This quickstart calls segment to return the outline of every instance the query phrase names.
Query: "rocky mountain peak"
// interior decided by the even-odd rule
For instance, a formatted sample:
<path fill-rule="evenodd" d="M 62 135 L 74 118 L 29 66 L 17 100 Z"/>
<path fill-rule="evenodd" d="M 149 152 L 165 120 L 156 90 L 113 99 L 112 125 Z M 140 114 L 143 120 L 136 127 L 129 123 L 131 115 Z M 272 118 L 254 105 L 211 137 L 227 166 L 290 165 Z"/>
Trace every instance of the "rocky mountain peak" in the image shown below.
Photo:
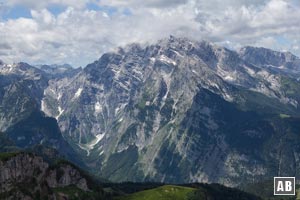
<path fill-rule="evenodd" d="M 288 69 L 298 71 L 300 71 L 300 59 L 296 56 L 289 52 L 281 52 L 268 49 L 261 47 L 248 47 L 250 46 L 242 48 L 239 52 L 240 56 L 245 60 L 249 62 L 258 66 L 271 66 L 282 69 Z"/>
<path fill-rule="evenodd" d="M 90 191 L 86 178 L 81 174 L 79 170 L 72 165 L 65 162 L 58 163 L 54 165 L 50 165 L 41 158 L 32 154 L 24 153 L 0 153 L 0 189 L 1 197 L 7 199 L 34 199 L 33 197 L 39 196 L 39 198 L 46 197 L 52 199 L 56 199 L 64 193 L 58 194 L 60 193 L 55 192 L 57 188 L 73 187 L 85 192 Z M 68 194 L 65 194 L 67 200 Z"/>
<path fill-rule="evenodd" d="M 38 95 L 33 94 L 28 88 L 20 100 L 14 97 L 21 93 L 24 78 L 20 77 L 19 90 L 15 89 L 13 84 L 9 85 L 12 89 L 4 93 L 4 99 L 12 98 L 1 107 L 7 107 L 8 103 L 15 102 L 19 110 L 28 105 L 36 105 L 46 116 L 48 125 L 50 118 L 57 134 L 61 134 L 84 161 L 102 176 L 113 181 L 130 181 L 203 182 L 219 182 L 229 185 L 234 185 L 240 183 L 239 175 L 247 180 L 253 180 L 253 174 L 263 178 L 270 174 L 298 171 L 293 166 L 289 169 L 277 168 L 283 160 L 289 162 L 277 153 L 270 154 L 268 148 L 277 152 L 269 145 L 281 134 L 286 135 L 276 126 L 279 124 L 288 129 L 295 138 L 293 124 L 284 120 L 299 116 L 299 108 L 300 98 L 298 94 L 300 87 L 298 81 L 295 79 L 298 59 L 289 54 L 271 51 L 266 49 L 246 48 L 238 52 L 204 41 L 197 41 L 171 36 L 154 44 L 146 45 L 132 44 L 104 54 L 97 60 L 74 74 L 57 78 L 59 76 L 43 72 L 47 75 L 46 84 L 38 88 Z M 41 142 L 47 134 L 32 133 L 36 128 L 23 141 L 20 136 L 21 132 L 9 131 L 9 125 L 3 130 L 12 135 L 15 141 L 25 145 L 27 141 Z M 17 113 L 13 110 L 4 111 L 0 117 L 6 119 L 5 123 L 13 126 L 16 119 L 10 116 Z M 38 83 L 38 80 L 31 79 L 29 88 Z M 278 63 L 282 63 L 283 69 L 291 73 L 282 73 Z M 266 164 L 270 159 L 274 165 L 270 166 Z M 16 131 L 27 127 L 23 124 Z M 291 147 L 290 151 L 296 151 L 298 156 L 298 150 Z M 274 61 L 278 62 L 276 66 L 270 66 Z M 219 166 L 216 170 L 212 171 L 212 166 Z M 55 66 L 43 70 L 57 69 Z M 298 162 L 296 157 L 292 162 Z"/>

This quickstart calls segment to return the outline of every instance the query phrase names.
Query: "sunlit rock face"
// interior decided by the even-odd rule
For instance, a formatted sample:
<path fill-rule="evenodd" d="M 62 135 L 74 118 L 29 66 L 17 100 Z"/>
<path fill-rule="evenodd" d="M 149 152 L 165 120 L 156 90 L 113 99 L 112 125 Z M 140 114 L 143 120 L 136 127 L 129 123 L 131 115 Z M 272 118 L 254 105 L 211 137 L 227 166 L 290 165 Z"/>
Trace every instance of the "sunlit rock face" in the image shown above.
<path fill-rule="evenodd" d="M 237 52 L 203 41 L 194 41 L 184 38 L 171 37 L 147 46 L 133 44 L 109 53 L 102 55 L 100 59 L 82 69 L 70 70 L 67 66 L 60 69 L 65 75 L 58 75 L 58 69 L 39 67 L 41 78 L 31 75 L 32 82 L 37 89 L 36 94 L 27 94 L 32 106 L 42 111 L 46 117 L 56 120 L 60 134 L 93 171 L 104 177 L 113 181 L 128 181 L 201 182 L 217 182 L 227 185 L 234 186 L 246 181 L 260 180 L 279 175 L 299 175 L 299 126 L 299 111 L 298 104 L 300 100 L 299 67 L 299 58 L 289 53 L 282 53 L 260 48 L 246 47 Z M 12 74 L 9 67 L 2 64 L 1 92 L 7 93 L 5 86 L 10 81 L 2 81 Z M 14 112 L 10 109 L 11 115 L 2 114 L 2 118 L 8 122 L 1 125 L 2 131 L 6 131 L 14 122 Z M 16 90 L 10 89 L 12 95 Z M 23 102 L 15 100 L 18 105 Z M 25 80 L 25 76 L 17 80 Z M 20 96 L 18 91 L 15 96 Z"/>

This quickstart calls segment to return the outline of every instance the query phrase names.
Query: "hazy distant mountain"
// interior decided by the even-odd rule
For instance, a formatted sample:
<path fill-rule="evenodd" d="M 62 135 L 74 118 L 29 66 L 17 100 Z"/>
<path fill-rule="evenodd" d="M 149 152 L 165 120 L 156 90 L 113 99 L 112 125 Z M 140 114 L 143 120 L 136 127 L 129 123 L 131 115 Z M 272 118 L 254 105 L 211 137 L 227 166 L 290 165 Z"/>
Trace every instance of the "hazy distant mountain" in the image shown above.
<path fill-rule="evenodd" d="M 300 69 L 299 58 L 289 53 L 283 53 L 261 48 L 246 47 L 237 52 L 203 41 L 198 42 L 184 38 L 171 37 L 145 47 L 135 44 L 120 48 L 115 52 L 104 54 L 101 58 L 83 69 L 75 70 L 65 67 L 60 77 L 60 68 L 52 67 L 29 68 L 15 73 L 16 67 L 5 65 L 0 68 L 0 84 L 1 102 L 0 113 L 2 125 L 0 130 L 10 135 L 9 130 L 15 127 L 16 121 L 29 118 L 31 110 L 42 110 L 46 115 L 41 118 L 56 121 L 62 136 L 93 171 L 113 181 L 126 181 L 203 182 L 216 182 L 228 185 L 236 185 L 242 182 L 249 182 L 271 178 L 276 175 L 289 175 L 299 177 L 300 157 L 299 119 L 300 84 L 297 80 Z M 12 137 L 17 143 L 22 136 L 22 130 L 14 132 L 19 137 Z M 14 102 L 12 107 L 5 102 Z M 25 140 L 28 146 L 32 141 Z M 69 69 L 73 73 L 65 73 Z"/>
<path fill-rule="evenodd" d="M 264 68 L 268 68 L 270 70 L 274 72 L 281 73 L 291 76 L 296 76 L 300 77 L 300 59 L 296 56 L 292 54 L 289 52 L 279 52 L 264 48 L 250 47 L 244 47 L 239 52 L 241 57 L 245 60 L 250 63 Z"/>
<path fill-rule="evenodd" d="M 67 64 L 62 64 L 64 65 L 40 65 L 36 67 L 40 69 L 44 72 L 52 79 L 58 78 L 71 77 L 75 75 L 77 73 L 83 69 L 79 68 L 74 69 L 71 65 Z"/>

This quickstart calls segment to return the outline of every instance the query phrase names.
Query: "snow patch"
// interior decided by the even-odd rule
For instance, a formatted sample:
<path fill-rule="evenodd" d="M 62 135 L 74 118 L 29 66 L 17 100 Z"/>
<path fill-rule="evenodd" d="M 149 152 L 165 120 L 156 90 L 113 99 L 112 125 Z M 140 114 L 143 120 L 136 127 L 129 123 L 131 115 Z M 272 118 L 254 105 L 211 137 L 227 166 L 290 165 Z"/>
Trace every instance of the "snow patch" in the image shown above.
<path fill-rule="evenodd" d="M 174 65 L 174 66 L 178 64 L 173 60 L 164 55 L 161 55 L 159 59 L 161 61 L 165 63 Z"/>
<path fill-rule="evenodd" d="M 199 75 L 199 74 L 196 70 L 192 69 L 192 72 L 197 75 Z"/>
<path fill-rule="evenodd" d="M 118 150 L 115 152 L 120 153 L 124 151 L 128 150 L 129 146 L 126 146 L 126 147 L 118 149 Z"/>
<path fill-rule="evenodd" d="M 42 110 L 45 114 L 45 103 L 43 98 L 41 101 L 41 112 Z"/>
<path fill-rule="evenodd" d="M 127 91 L 129 91 L 130 90 L 128 85 L 126 85 L 123 83 L 119 81 L 118 83 L 120 87 Z M 126 81 L 126 83 L 127 83 L 127 82 Z"/>
<path fill-rule="evenodd" d="M 255 75 L 255 71 L 252 69 L 248 67 L 246 67 L 244 66 L 245 69 L 250 76 L 251 76 Z"/>
<path fill-rule="evenodd" d="M 57 97 L 57 98 L 59 101 L 62 97 L 62 93 L 59 93 Z"/>
<path fill-rule="evenodd" d="M 115 76 L 115 79 L 118 80 L 121 74 L 121 69 L 119 68 L 115 69 L 117 68 L 111 68 L 111 71 L 114 72 Z"/>
<path fill-rule="evenodd" d="M 152 57 L 150 59 L 153 64 L 156 60 L 156 58 Z"/>
<path fill-rule="evenodd" d="M 230 75 L 228 75 L 224 77 L 225 80 L 230 81 L 235 81 L 236 79 L 236 78 Z"/>
<path fill-rule="evenodd" d="M 98 102 L 97 101 L 94 107 L 95 112 L 96 114 L 101 113 L 103 108 L 102 109 L 102 105 Z"/>
<path fill-rule="evenodd" d="M 227 72 L 223 71 L 223 76 L 225 81 L 227 81 L 232 82 L 237 80 L 237 71 L 231 72 Z"/>
<path fill-rule="evenodd" d="M 257 73 L 257 74 L 263 78 L 267 78 L 269 75 L 269 73 L 267 71 L 263 70 L 262 70 Z"/>
<path fill-rule="evenodd" d="M 125 106 L 126 108 L 127 103 L 123 103 L 119 105 L 115 108 L 115 115 L 119 114 L 123 109 L 124 111 Z"/>
<path fill-rule="evenodd" d="M 55 96 L 56 92 L 54 89 L 50 88 L 50 92 L 52 92 Z"/>
<path fill-rule="evenodd" d="M 117 121 L 120 122 L 124 121 L 123 120 L 123 118 L 121 118 Z"/>
<path fill-rule="evenodd" d="M 104 150 L 102 150 L 99 154 L 100 157 L 104 152 Z"/>
<path fill-rule="evenodd" d="M 158 113 L 154 121 L 153 126 L 153 132 L 154 134 L 157 133 L 158 129 L 159 131 L 161 120 L 161 115 L 162 114 Z M 152 141 L 154 138 L 155 137 L 152 137 Z"/>
<path fill-rule="evenodd" d="M 59 106 L 58 108 L 59 114 L 55 117 L 56 119 L 57 121 L 62 114 L 63 114 L 64 110 Z"/>
<path fill-rule="evenodd" d="M 96 144 L 97 144 L 104 138 L 105 134 L 106 133 L 104 133 L 96 135 L 96 138 L 89 143 L 88 142 L 87 146 L 89 149 L 93 149 Z"/>
<path fill-rule="evenodd" d="M 173 52 L 178 56 L 183 57 L 183 55 L 177 51 L 172 49 L 170 50 Z"/>
<path fill-rule="evenodd" d="M 79 147 L 84 150 L 87 151 L 87 156 L 91 155 L 90 154 L 90 151 L 103 139 L 105 135 L 105 133 L 101 133 L 103 134 L 99 134 L 95 136 L 96 138 L 90 142 L 86 144 L 78 144 Z"/>
<path fill-rule="evenodd" d="M 10 64 L 6 64 L 8 65 L 3 65 L 0 69 L 0 74 L 8 74 L 12 72 L 13 72 L 14 66 Z"/>
<path fill-rule="evenodd" d="M 76 98 L 80 97 L 81 94 L 83 90 L 83 88 L 79 88 L 75 94 L 74 98 Z"/>
<path fill-rule="evenodd" d="M 87 151 L 87 156 L 91 155 L 90 154 L 90 151 L 83 145 L 79 143 L 78 145 L 77 143 L 78 147 L 79 147 L 83 150 Z"/>

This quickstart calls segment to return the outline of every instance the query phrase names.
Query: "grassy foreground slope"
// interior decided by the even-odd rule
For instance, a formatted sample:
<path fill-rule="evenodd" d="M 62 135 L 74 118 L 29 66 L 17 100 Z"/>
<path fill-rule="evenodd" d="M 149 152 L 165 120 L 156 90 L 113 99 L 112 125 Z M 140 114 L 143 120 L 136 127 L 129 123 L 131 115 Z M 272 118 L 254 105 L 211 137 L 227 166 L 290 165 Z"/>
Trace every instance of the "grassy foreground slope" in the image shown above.
<path fill-rule="evenodd" d="M 127 196 L 117 198 L 115 199 L 122 200 L 183 200 L 188 199 L 189 195 L 191 195 L 196 189 L 194 188 L 178 186 L 169 185 L 165 185 L 157 188 L 143 191 L 132 194 L 131 194 Z"/>
<path fill-rule="evenodd" d="M 131 194 L 124 196 L 115 198 L 115 200 L 262 200 L 262 198 L 233 188 L 229 188 L 216 184 L 191 184 L 193 185 L 178 186 L 170 185 L 166 185 L 152 189 L 142 191 Z"/>

